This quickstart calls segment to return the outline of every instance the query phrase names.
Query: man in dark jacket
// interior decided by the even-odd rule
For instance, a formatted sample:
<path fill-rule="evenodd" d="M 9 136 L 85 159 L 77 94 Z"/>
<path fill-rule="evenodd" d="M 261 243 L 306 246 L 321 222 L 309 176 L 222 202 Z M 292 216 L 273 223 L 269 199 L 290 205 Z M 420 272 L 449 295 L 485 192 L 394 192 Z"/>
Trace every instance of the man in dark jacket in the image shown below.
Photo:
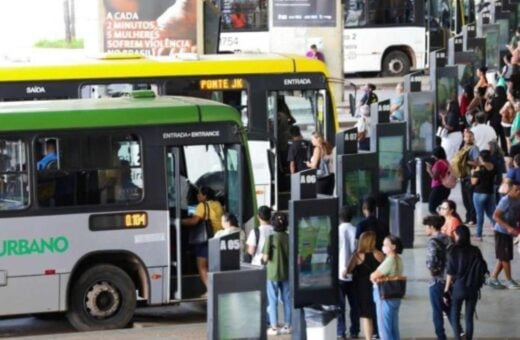
<path fill-rule="evenodd" d="M 388 226 L 384 222 L 380 220 L 376 217 L 376 199 L 372 197 L 368 197 L 363 200 L 362 211 L 365 218 L 357 225 L 356 230 L 356 240 L 358 240 L 363 232 L 370 231 L 374 231 L 376 234 L 376 249 L 381 251 L 384 238 L 389 234 Z"/>

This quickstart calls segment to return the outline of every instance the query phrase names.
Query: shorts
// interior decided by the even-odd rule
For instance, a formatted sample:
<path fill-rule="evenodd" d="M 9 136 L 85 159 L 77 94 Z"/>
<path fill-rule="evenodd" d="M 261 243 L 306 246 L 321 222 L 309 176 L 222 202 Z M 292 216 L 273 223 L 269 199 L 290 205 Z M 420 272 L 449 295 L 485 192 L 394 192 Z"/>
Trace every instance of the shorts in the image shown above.
<path fill-rule="evenodd" d="M 495 250 L 496 258 L 500 261 L 511 261 L 513 258 L 513 238 L 511 235 L 505 234 L 495 231 Z"/>
<path fill-rule="evenodd" d="M 195 251 L 196 257 L 205 258 L 207 259 L 208 257 L 208 243 L 206 242 L 203 243 L 194 245 L 194 249 Z"/>

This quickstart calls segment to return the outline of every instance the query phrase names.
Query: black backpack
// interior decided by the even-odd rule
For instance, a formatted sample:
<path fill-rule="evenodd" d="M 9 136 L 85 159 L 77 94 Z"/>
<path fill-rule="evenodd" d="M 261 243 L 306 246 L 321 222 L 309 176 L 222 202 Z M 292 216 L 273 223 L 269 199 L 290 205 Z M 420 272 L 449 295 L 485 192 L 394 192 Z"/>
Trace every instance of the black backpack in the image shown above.
<path fill-rule="evenodd" d="M 435 276 L 443 273 L 446 267 L 447 259 L 447 247 L 440 239 L 432 238 L 433 243 L 435 248 L 435 255 L 432 259 L 430 273 Z"/>
<path fill-rule="evenodd" d="M 477 248 L 478 252 L 473 256 L 468 268 L 464 283 L 466 287 L 470 290 L 477 291 L 481 289 L 485 282 L 486 278 L 489 274 L 487 263 L 484 259 L 479 249 Z"/>

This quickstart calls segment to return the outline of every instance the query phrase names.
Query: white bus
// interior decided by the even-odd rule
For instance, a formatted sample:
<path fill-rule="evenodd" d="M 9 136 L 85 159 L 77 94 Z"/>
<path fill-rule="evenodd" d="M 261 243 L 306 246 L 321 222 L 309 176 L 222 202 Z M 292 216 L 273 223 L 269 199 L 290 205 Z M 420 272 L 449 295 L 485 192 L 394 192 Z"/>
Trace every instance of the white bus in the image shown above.
<path fill-rule="evenodd" d="M 427 40 L 425 21 L 424 0 L 344 0 L 344 23 L 345 27 L 343 39 L 344 59 L 344 73 L 371 72 L 381 72 L 386 76 L 401 76 L 413 69 L 419 70 L 425 68 L 427 51 Z M 219 51 L 224 52 L 246 51 L 269 52 L 270 46 L 268 18 L 268 9 L 265 5 L 266 1 L 262 0 L 221 0 L 220 5 L 223 19 L 221 29 Z M 244 27 L 234 27 L 231 18 L 235 4 L 239 4 L 241 10 L 245 15 L 247 23 Z"/>
<path fill-rule="evenodd" d="M 382 72 L 383 76 L 401 76 L 406 74 L 412 69 L 420 70 L 425 68 L 427 49 L 424 10 L 424 1 L 418 0 L 346 0 L 344 6 L 345 24 L 343 48 L 344 52 L 344 73 L 369 72 Z"/>

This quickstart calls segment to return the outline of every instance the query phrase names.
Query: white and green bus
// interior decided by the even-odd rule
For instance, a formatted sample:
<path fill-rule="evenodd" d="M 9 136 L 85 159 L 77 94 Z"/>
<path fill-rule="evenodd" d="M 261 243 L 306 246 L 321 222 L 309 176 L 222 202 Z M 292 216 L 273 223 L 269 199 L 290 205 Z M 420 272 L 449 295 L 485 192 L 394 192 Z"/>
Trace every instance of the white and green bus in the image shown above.
<path fill-rule="evenodd" d="M 191 189 L 204 186 L 212 188 L 226 210 L 237 215 L 241 225 L 252 224 L 255 204 L 254 187 L 245 132 L 238 112 L 231 107 L 212 101 L 182 97 L 156 97 L 148 92 L 136 92 L 130 97 L 92 100 L 47 101 L 1 103 L 0 108 L 0 302 L 0 316 L 56 312 L 66 312 L 70 322 L 78 330 L 106 329 L 123 327 L 130 322 L 136 305 L 162 305 L 200 298 L 205 289 L 197 273 L 194 252 L 188 244 L 189 228 L 181 227 L 180 219 L 198 203 Z"/>

